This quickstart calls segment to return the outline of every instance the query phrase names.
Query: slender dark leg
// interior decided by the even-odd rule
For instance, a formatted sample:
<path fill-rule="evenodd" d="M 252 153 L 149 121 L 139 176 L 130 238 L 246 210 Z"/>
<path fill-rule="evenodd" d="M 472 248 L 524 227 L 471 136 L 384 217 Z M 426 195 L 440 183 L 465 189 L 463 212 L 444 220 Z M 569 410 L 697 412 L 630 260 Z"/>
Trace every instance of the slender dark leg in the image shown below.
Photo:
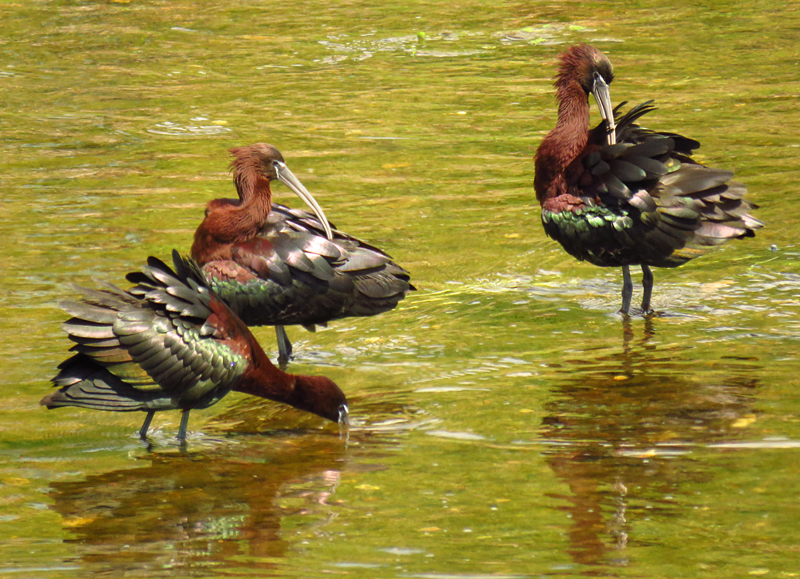
<path fill-rule="evenodd" d="M 278 359 L 280 364 L 285 365 L 289 360 L 293 350 L 291 343 L 282 324 L 275 327 L 279 351 L 279 355 Z"/>
<path fill-rule="evenodd" d="M 186 434 L 188 425 L 190 410 L 188 409 L 182 412 L 181 421 L 177 438 L 180 442 L 185 442 L 186 438 Z"/>
<path fill-rule="evenodd" d="M 148 411 L 147 415 L 141 428 L 139 434 L 141 439 L 144 440 L 146 439 L 146 434 L 148 430 L 155 413 L 155 411 L 150 410 L 152 411 Z"/>
<path fill-rule="evenodd" d="M 652 292 L 654 278 L 651 269 L 646 265 L 642 264 L 641 266 L 643 274 L 643 278 L 642 282 L 643 288 L 642 311 L 643 315 L 647 315 L 653 313 L 653 311 L 650 307 L 650 303 Z"/>
<path fill-rule="evenodd" d="M 632 297 L 633 287 L 629 266 L 622 266 L 623 278 L 622 301 L 622 306 L 618 313 L 627 314 L 629 310 Z"/>

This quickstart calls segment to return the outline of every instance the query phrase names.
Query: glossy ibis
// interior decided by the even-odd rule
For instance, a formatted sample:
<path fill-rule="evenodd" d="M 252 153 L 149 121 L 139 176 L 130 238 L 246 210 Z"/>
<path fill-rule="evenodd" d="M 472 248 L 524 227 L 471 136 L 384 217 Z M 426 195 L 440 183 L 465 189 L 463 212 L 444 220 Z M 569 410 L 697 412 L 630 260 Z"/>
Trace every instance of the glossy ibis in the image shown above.
<path fill-rule="evenodd" d="M 147 411 L 140 435 L 144 440 L 155 411 L 178 409 L 183 410 L 178 439 L 184 442 L 190 410 L 209 407 L 233 390 L 278 401 L 340 423 L 347 423 L 348 410 L 345 396 L 336 384 L 324 377 L 286 374 L 272 364 L 247 327 L 206 285 L 201 272 L 195 264 L 173 252 L 174 270 L 152 256 L 142 271 L 128 274 L 127 279 L 136 285 L 127 292 L 107 283 L 100 290 L 78 289 L 84 294 L 82 302 L 64 302 L 59 305 L 73 317 L 62 326 L 75 344 L 71 349 L 76 354 L 58 366 L 60 373 L 52 380 L 59 389 L 42 399 L 41 404 L 50 408 L 72 406 L 111 411 Z"/>
<path fill-rule="evenodd" d="M 743 199 L 747 188 L 731 179 L 734 173 L 702 166 L 690 157 L 699 145 L 697 141 L 673 133 L 652 131 L 635 123 L 639 118 L 655 109 L 649 100 L 620 115 L 621 105 L 612 110 L 608 86 L 613 78 L 612 65 L 606 56 L 592 46 L 579 44 L 560 55 L 560 66 L 554 83 L 558 105 L 558 120 L 554 129 L 545 137 L 536 154 L 534 188 L 542 209 L 542 221 L 547 235 L 559 242 L 570 255 L 598 266 L 622 267 L 624 280 L 620 313 L 628 314 L 632 293 L 629 265 L 640 265 L 643 272 L 642 313 L 649 314 L 653 280 L 650 267 L 675 267 L 732 238 L 752 237 L 763 224 L 748 212 L 756 206 Z M 603 122 L 589 131 L 589 93 L 594 94 Z"/>
<path fill-rule="evenodd" d="M 292 348 L 283 326 L 300 324 L 310 330 L 329 321 L 351 316 L 370 316 L 393 309 L 413 287 L 405 270 L 393 263 L 388 255 L 376 248 L 330 227 L 319 207 L 305 188 L 289 170 L 280 152 L 271 145 L 261 143 L 232 149 L 233 160 L 231 166 L 238 199 L 215 199 L 208 204 L 204 220 L 195 232 L 191 255 L 201 267 L 212 288 L 249 326 L 275 325 L 281 363 L 288 361 Z M 271 180 L 285 183 L 315 209 L 316 215 L 272 203 Z"/>

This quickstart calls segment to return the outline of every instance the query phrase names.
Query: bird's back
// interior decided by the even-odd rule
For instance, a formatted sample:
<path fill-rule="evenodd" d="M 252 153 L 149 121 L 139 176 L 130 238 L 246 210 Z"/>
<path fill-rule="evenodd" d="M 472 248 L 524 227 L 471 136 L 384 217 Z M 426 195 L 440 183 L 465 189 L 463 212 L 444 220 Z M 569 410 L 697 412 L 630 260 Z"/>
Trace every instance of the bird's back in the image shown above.
<path fill-rule="evenodd" d="M 248 325 L 285 325 L 300 324 L 308 326 L 351 316 L 370 316 L 393 309 L 413 287 L 409 281 L 409 274 L 381 250 L 335 229 L 333 239 L 327 239 L 316 216 L 308 212 L 275 204 L 258 238 L 232 249 L 232 260 L 206 263 L 203 268 L 210 285 Z"/>
<path fill-rule="evenodd" d="M 608 145 L 605 141 L 605 122 L 590 132 L 587 148 L 568 170 L 569 187 L 580 201 L 562 211 L 542 210 L 542 218 L 546 232 L 562 244 L 568 252 L 579 259 L 601 266 L 618 266 L 642 264 L 663 267 L 677 266 L 730 239 L 752 236 L 763 224 L 748 213 L 755 206 L 743 198 L 747 189 L 741 184 L 731 180 L 733 173 L 704 166 L 690 158 L 698 142 L 673 133 L 650 131 L 635 122 L 654 108 L 648 101 L 635 107 L 617 120 L 617 145 Z"/>

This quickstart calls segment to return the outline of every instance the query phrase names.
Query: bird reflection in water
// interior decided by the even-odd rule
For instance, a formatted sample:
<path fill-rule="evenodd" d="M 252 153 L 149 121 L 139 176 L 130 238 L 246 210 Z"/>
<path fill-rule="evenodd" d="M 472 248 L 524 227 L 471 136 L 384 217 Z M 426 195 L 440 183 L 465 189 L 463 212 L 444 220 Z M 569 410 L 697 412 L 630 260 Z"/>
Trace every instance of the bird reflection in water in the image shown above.
<path fill-rule="evenodd" d="M 281 529 L 284 517 L 303 515 L 310 517 L 302 527 L 325 525 L 336 516 L 330 505 L 338 480 L 345 448 L 337 438 L 303 436 L 302 438 L 270 439 L 268 448 L 256 443 L 238 445 L 235 453 L 223 454 L 219 447 L 209 452 L 159 453 L 141 456 L 139 462 L 147 466 L 88 476 L 85 480 L 51 483 L 52 508 L 63 517 L 63 523 L 72 533 L 77 556 L 94 570 L 120 574 L 150 566 L 161 569 L 167 566 L 177 575 L 213 560 L 233 573 L 236 568 L 269 570 L 279 567 L 289 545 Z"/>
<path fill-rule="evenodd" d="M 554 391 L 555 398 L 545 407 L 546 416 L 540 430 L 543 439 L 552 441 L 552 448 L 545 453 L 548 464 L 569 489 L 569 494 L 557 496 L 567 504 L 563 508 L 570 516 L 570 555 L 579 564 L 626 563 L 625 549 L 629 540 L 635 540 L 636 523 L 643 518 L 639 509 L 644 502 L 648 505 L 647 517 L 668 516 L 675 503 L 669 497 L 679 496 L 686 484 L 712 480 L 713 471 L 699 469 L 698 462 L 679 459 L 694 448 L 737 438 L 743 434 L 732 425 L 753 413 L 752 402 L 758 383 L 753 377 L 760 368 L 758 360 L 725 358 L 704 364 L 718 365 L 720 371 L 717 380 L 701 382 L 693 376 L 692 365 L 704 356 L 691 345 L 659 342 L 653 320 L 645 319 L 640 327 L 635 327 L 629 319 L 622 319 L 622 352 L 603 353 L 594 358 L 568 361 L 563 366 L 564 377 Z M 710 376 L 707 367 L 701 376 Z"/>

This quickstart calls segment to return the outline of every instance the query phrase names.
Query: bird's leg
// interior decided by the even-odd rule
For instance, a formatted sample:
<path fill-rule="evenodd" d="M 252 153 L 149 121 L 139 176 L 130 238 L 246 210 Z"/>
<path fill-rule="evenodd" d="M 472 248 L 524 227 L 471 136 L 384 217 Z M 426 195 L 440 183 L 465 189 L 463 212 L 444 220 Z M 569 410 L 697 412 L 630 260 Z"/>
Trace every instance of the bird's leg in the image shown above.
<path fill-rule="evenodd" d="M 275 327 L 279 352 L 278 362 L 281 366 L 285 366 L 288 362 L 292 353 L 293 349 L 290 341 L 283 325 L 276 325 Z"/>
<path fill-rule="evenodd" d="M 139 432 L 140 439 L 145 440 L 146 438 L 146 434 L 148 430 L 155 413 L 155 411 L 149 410 L 143 424 Z"/>
<path fill-rule="evenodd" d="M 641 306 L 643 315 L 648 315 L 654 313 L 650 306 L 650 302 L 651 298 L 654 279 L 651 269 L 647 265 L 643 264 L 641 266 L 643 274 L 642 284 L 643 286 L 643 297 Z"/>
<path fill-rule="evenodd" d="M 622 266 L 623 277 L 622 300 L 622 305 L 619 313 L 627 315 L 629 310 L 632 297 L 633 287 L 629 266 L 626 265 Z"/>
<path fill-rule="evenodd" d="M 177 438 L 180 442 L 185 443 L 190 411 L 190 409 L 185 409 L 182 413 L 181 421 Z"/>

